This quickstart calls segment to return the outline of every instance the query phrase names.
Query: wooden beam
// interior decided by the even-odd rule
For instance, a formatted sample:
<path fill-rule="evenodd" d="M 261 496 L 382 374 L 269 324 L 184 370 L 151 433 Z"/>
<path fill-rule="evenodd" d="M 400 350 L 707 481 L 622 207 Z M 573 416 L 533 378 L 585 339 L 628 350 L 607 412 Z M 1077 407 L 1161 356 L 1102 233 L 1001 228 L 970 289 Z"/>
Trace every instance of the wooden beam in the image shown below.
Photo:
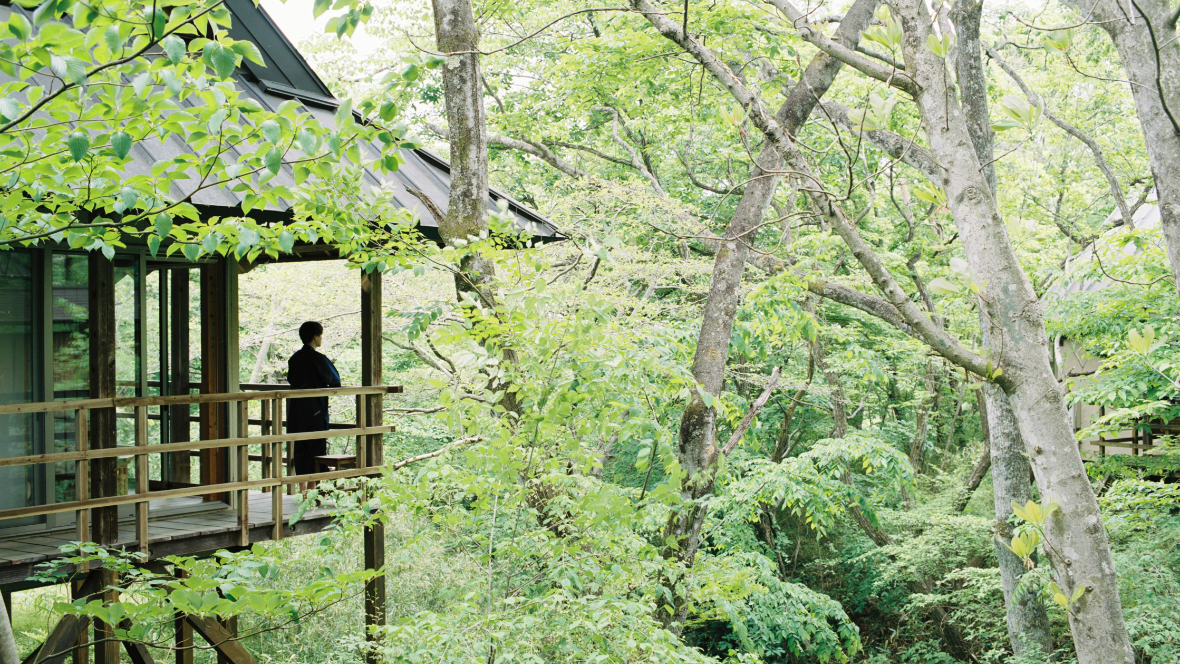
<path fill-rule="evenodd" d="M 220 662 L 222 657 L 231 664 L 257 664 L 256 660 L 249 653 L 217 620 L 207 617 L 188 615 L 186 619 L 193 629 L 203 637 L 218 653 Z"/>
<path fill-rule="evenodd" d="M 116 394 L 115 377 L 116 347 L 114 265 L 99 250 L 88 253 L 89 355 L 89 392 L 92 399 L 114 398 Z M 89 447 L 93 449 L 115 448 L 117 444 L 115 408 L 96 408 L 90 415 Z M 90 470 L 91 497 L 98 498 L 115 496 L 117 492 L 116 459 L 110 458 L 92 463 Z M 118 538 L 117 507 L 95 509 L 91 516 L 90 540 L 103 545 L 113 544 Z"/>
<path fill-rule="evenodd" d="M 383 384 L 382 277 L 380 272 L 361 273 L 361 330 L 362 352 L 362 385 L 373 386 Z M 365 638 L 368 645 L 365 654 L 366 664 L 378 664 L 380 658 L 375 646 L 378 636 L 373 629 L 386 625 L 387 603 L 385 577 L 379 574 L 365 583 Z M 385 524 L 375 522 L 363 529 L 365 570 L 382 570 L 385 564 Z M 358 445 L 358 453 L 363 453 L 365 458 L 358 458 L 362 467 L 380 466 L 383 462 L 383 434 L 368 435 L 363 446 Z M 366 426 L 379 426 L 382 421 L 382 395 L 366 395 L 359 398 L 364 401 L 365 412 L 362 420 Z"/>
<path fill-rule="evenodd" d="M 221 625 L 225 631 L 231 638 L 236 639 L 238 635 L 238 618 L 233 616 L 221 621 Z M 233 660 L 218 649 L 217 658 L 218 664 L 236 664 Z"/>
<path fill-rule="evenodd" d="M 190 391 L 190 321 L 189 270 L 176 268 L 170 281 L 171 317 L 171 347 L 168 379 L 170 383 L 168 395 L 188 395 Z M 170 442 L 186 442 L 191 439 L 190 426 L 191 404 L 177 404 L 170 407 Z M 164 479 L 174 482 L 191 483 L 191 461 L 189 455 L 176 453 L 168 455 L 168 474 Z"/>
<path fill-rule="evenodd" d="M 228 379 L 226 371 L 228 350 L 227 343 L 225 308 L 226 291 L 228 287 L 224 259 L 218 259 L 200 265 L 201 353 L 201 394 L 219 394 L 228 392 Z M 229 438 L 229 426 L 227 408 L 222 403 L 204 403 L 201 408 L 201 419 L 200 430 L 202 441 Z M 203 450 L 200 458 L 201 470 L 200 484 L 205 486 L 224 483 L 228 478 L 228 450 Z M 204 501 L 229 500 L 225 493 L 211 493 L 204 496 Z"/>
<path fill-rule="evenodd" d="M 122 641 L 123 645 L 132 664 L 155 664 L 154 660 L 147 648 L 143 643 L 136 641 Z M 124 619 L 119 626 L 122 630 L 129 631 L 132 626 L 131 620 Z"/>
<path fill-rule="evenodd" d="M 41 645 L 22 661 L 22 664 L 62 664 L 70 651 L 78 641 L 80 635 L 89 624 L 89 618 L 72 614 L 66 614 L 61 617 L 48 637 Z"/>

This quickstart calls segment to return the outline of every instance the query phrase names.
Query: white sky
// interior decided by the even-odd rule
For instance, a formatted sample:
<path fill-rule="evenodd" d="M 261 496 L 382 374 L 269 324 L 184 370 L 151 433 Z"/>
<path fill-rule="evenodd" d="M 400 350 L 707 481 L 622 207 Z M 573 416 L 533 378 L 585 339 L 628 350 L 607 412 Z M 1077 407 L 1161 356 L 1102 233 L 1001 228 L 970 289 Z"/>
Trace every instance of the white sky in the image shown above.
<path fill-rule="evenodd" d="M 314 19 L 312 13 L 314 0 L 261 0 L 260 4 L 272 17 L 289 40 L 298 47 L 303 41 L 317 34 L 323 34 L 325 26 L 330 16 L 341 13 L 329 11 Z M 357 29 L 351 39 L 354 47 L 360 54 L 369 53 L 379 46 L 378 41 L 366 35 L 363 23 Z"/>

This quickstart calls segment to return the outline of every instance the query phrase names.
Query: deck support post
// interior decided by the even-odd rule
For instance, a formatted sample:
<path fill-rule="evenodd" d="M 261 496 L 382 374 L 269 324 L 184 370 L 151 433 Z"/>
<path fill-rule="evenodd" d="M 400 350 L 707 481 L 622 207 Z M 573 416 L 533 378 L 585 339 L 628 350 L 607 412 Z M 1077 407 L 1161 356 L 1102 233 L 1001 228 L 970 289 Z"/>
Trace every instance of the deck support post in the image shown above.
<path fill-rule="evenodd" d="M 88 664 L 90 659 L 89 654 L 89 647 L 80 647 L 72 652 L 72 658 L 73 664 Z M 76 580 L 71 583 L 71 598 L 76 600 L 82 597 L 85 591 L 86 584 L 84 580 Z M 76 645 L 83 646 L 89 642 L 89 622 L 81 628 L 76 641 Z"/>
<path fill-rule="evenodd" d="M 100 252 L 92 251 L 88 255 L 89 348 L 89 392 L 92 399 L 112 398 L 116 396 L 115 356 L 116 352 L 114 264 Z M 90 449 L 103 449 L 117 447 L 116 413 L 114 408 L 98 408 L 89 412 L 90 430 L 88 440 Z M 91 498 L 114 497 L 117 492 L 116 459 L 106 458 L 93 461 L 90 468 Z M 118 538 L 118 507 L 102 507 L 92 510 L 90 540 L 102 545 L 114 544 Z"/>
<path fill-rule="evenodd" d="M 171 320 L 169 376 L 170 382 L 169 395 L 190 395 L 190 326 L 189 273 L 186 268 L 175 269 L 170 284 Z M 169 421 L 170 434 L 169 442 L 175 443 L 191 441 L 191 404 L 170 406 Z M 187 452 L 173 452 L 167 454 L 167 471 L 166 482 L 187 484 L 191 483 L 191 455 Z"/>
<path fill-rule="evenodd" d="M 361 306 L 362 386 L 383 385 L 382 289 L 382 276 L 380 272 L 361 273 Z M 377 576 L 365 583 L 365 637 L 370 647 L 366 652 L 366 664 L 375 664 L 380 660 L 375 648 L 378 637 L 373 630 L 386 624 L 387 610 L 385 576 Z M 376 521 L 364 529 L 364 562 L 366 570 L 381 570 L 385 563 L 385 525 Z M 382 434 L 369 435 L 364 448 L 365 458 L 357 460 L 366 467 L 379 466 L 383 463 Z M 367 426 L 380 426 L 382 422 L 382 395 L 366 395 L 362 397 L 364 404 L 364 420 Z"/>
<path fill-rule="evenodd" d="M 218 259 L 200 265 L 201 317 L 201 394 L 224 393 L 228 391 L 227 360 L 226 298 L 229 285 L 225 259 Z M 201 449 L 200 454 L 200 481 L 203 486 L 227 482 L 229 474 L 228 449 Z M 201 440 L 214 440 L 229 437 L 228 405 L 221 403 L 201 404 Z M 223 493 L 205 495 L 205 501 L 229 500 L 229 496 Z"/>
<path fill-rule="evenodd" d="M 186 614 L 178 614 L 175 620 L 175 657 L 176 664 L 194 664 L 193 630 Z M 178 578 L 184 578 L 188 573 L 177 567 L 175 574 Z"/>
<path fill-rule="evenodd" d="M 113 639 L 115 626 L 99 621 L 94 621 L 94 664 L 118 664 L 120 660 L 121 645 L 119 641 L 110 640 L 99 643 L 102 639 Z M 95 588 L 89 594 L 97 593 L 97 597 L 101 599 L 105 605 L 118 601 L 118 592 L 111 589 L 117 582 L 117 576 L 114 570 L 99 568 L 89 572 L 89 578 L 86 584 L 87 588 Z"/>

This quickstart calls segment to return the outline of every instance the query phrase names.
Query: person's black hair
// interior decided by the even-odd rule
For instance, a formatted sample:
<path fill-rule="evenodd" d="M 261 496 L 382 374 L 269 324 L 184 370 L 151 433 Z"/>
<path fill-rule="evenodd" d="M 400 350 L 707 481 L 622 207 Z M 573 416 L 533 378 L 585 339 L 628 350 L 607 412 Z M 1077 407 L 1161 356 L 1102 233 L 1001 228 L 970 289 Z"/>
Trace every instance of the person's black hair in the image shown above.
<path fill-rule="evenodd" d="M 316 337 L 322 335 L 323 331 L 323 327 L 320 323 L 312 321 L 307 321 L 302 324 L 299 329 L 299 337 L 304 344 L 308 344 Z"/>

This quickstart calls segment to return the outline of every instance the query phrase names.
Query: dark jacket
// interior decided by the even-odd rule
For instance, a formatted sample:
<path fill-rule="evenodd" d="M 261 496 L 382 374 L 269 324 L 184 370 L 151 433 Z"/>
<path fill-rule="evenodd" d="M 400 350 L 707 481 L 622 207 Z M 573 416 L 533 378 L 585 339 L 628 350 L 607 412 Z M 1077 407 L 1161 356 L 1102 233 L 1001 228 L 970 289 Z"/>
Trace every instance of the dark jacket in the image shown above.
<path fill-rule="evenodd" d="M 308 345 L 304 345 L 301 349 L 292 355 L 288 362 L 288 381 L 293 389 L 318 389 L 341 386 L 340 377 L 332 362 L 325 356 Z M 293 398 L 288 400 L 288 432 L 303 432 L 327 430 L 329 425 L 328 404 L 328 397 Z"/>

